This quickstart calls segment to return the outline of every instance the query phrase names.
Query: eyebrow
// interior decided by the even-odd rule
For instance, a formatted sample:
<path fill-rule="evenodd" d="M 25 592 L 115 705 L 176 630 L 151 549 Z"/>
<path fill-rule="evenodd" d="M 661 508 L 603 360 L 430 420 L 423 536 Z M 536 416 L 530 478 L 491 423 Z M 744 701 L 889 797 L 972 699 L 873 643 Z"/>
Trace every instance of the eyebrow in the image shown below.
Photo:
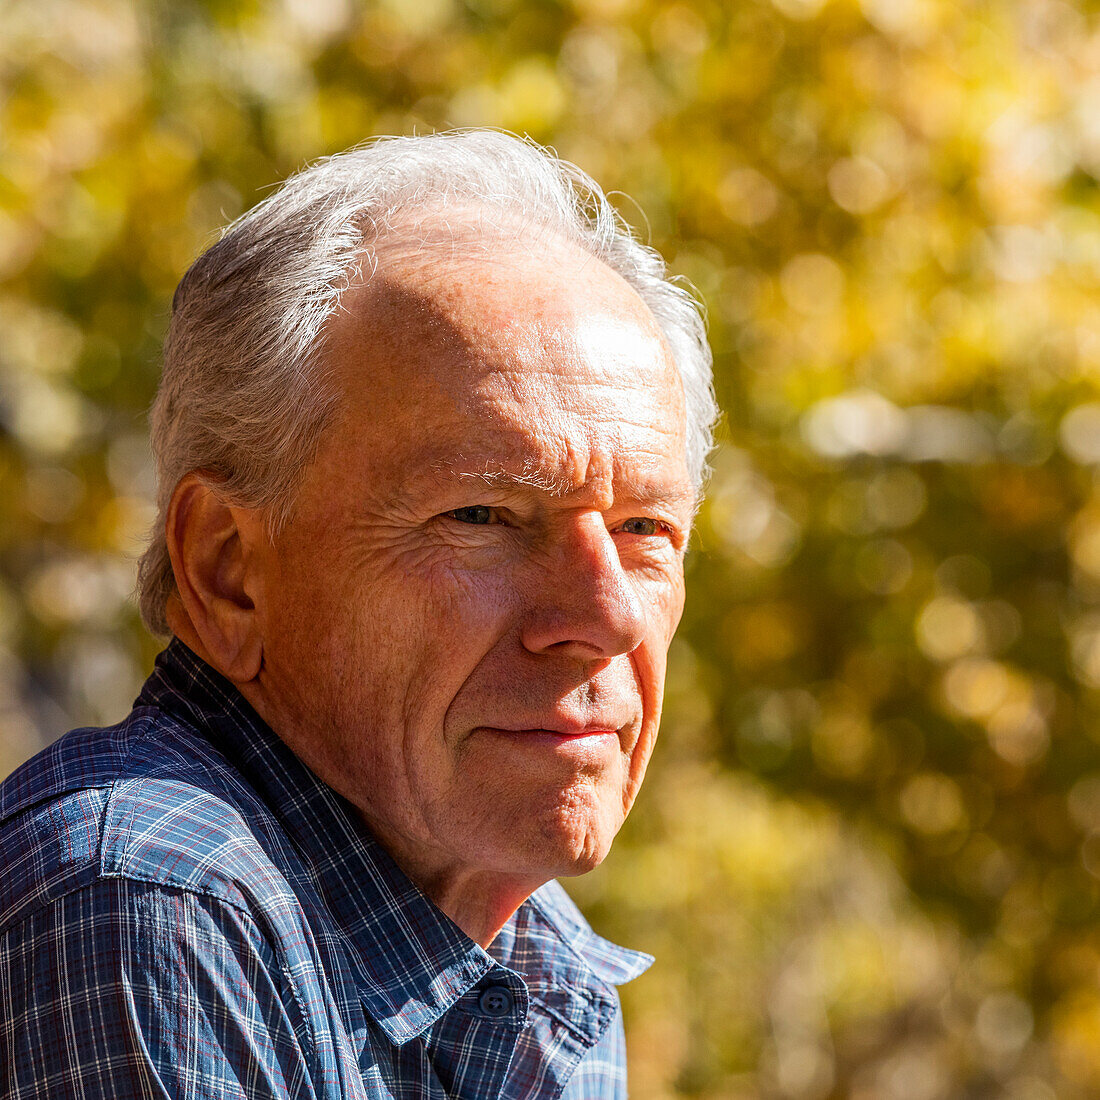
<path fill-rule="evenodd" d="M 427 470 L 411 479 L 410 485 L 437 484 L 453 481 L 473 482 L 484 488 L 504 492 L 532 489 L 558 499 L 566 498 L 579 490 L 567 477 L 550 473 L 530 462 L 516 468 L 489 463 L 477 468 L 470 466 L 460 457 L 440 459 L 430 464 Z M 691 502 L 694 496 L 693 490 L 668 484 L 661 479 L 645 479 L 639 487 L 641 491 L 633 495 L 640 502 L 674 506 Z"/>
<path fill-rule="evenodd" d="M 477 482 L 487 488 L 502 490 L 515 489 L 521 487 L 535 489 L 554 497 L 563 497 L 575 490 L 565 477 L 551 474 L 538 468 L 531 462 L 518 469 L 489 466 L 479 470 L 460 468 L 456 466 L 447 468 L 445 472 L 458 479 Z"/>

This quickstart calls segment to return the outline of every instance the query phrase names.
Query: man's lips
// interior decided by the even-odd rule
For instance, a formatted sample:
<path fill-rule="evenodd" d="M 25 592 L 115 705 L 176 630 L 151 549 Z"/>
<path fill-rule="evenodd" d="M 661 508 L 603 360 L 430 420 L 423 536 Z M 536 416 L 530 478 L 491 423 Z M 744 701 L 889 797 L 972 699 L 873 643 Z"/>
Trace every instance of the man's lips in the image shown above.
<path fill-rule="evenodd" d="M 568 741 L 592 737 L 613 736 L 618 737 L 618 728 L 603 726 L 586 727 L 578 729 L 557 729 L 541 727 L 519 728 L 512 728 L 483 726 L 478 728 L 486 732 L 516 736 L 546 736 Z"/>
<path fill-rule="evenodd" d="M 597 726 L 562 730 L 539 727 L 527 728 L 478 727 L 474 732 L 485 735 L 511 745 L 520 750 L 564 752 L 572 758 L 580 754 L 580 759 L 604 759 L 610 751 L 620 752 L 619 730 L 601 725 Z"/>

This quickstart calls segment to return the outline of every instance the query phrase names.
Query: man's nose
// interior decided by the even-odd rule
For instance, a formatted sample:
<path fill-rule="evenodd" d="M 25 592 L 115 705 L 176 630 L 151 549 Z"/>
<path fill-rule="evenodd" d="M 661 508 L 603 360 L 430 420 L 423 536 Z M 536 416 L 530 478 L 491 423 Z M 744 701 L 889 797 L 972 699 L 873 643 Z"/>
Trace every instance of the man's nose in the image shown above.
<path fill-rule="evenodd" d="M 522 644 L 529 652 L 537 654 L 555 653 L 585 661 L 604 659 L 633 651 L 644 639 L 646 611 L 620 559 L 613 535 L 607 529 L 602 515 L 587 514 L 570 522 L 567 530 L 556 537 L 547 562 L 541 563 L 521 633 Z"/>

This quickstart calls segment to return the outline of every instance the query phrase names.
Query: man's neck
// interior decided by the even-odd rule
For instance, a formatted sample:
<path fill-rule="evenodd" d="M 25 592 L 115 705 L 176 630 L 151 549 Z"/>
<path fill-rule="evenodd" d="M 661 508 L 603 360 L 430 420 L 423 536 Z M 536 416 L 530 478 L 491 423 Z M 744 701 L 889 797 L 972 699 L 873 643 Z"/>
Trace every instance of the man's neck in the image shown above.
<path fill-rule="evenodd" d="M 484 948 L 489 946 L 516 911 L 537 887 L 531 887 L 508 881 L 501 881 L 501 876 L 486 872 L 468 874 L 458 881 L 441 875 L 432 880 L 420 880 L 413 874 L 408 875 L 424 893 L 472 940 Z"/>
<path fill-rule="evenodd" d="M 364 818 L 365 823 L 377 840 L 414 884 L 473 941 L 486 949 L 518 909 L 546 880 L 519 876 L 486 869 L 454 868 L 434 859 L 418 846 L 404 843 L 403 838 L 389 835 L 374 822 Z"/>

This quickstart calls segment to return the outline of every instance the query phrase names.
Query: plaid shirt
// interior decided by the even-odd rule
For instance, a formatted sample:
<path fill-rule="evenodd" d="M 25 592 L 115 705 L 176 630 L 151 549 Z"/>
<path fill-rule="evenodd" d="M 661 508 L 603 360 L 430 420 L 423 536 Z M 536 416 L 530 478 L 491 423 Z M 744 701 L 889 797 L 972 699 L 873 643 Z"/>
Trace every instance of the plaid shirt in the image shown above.
<path fill-rule="evenodd" d="M 556 882 L 543 887 L 523 905 L 487 951 L 471 941 L 406 878 L 343 800 L 301 764 L 227 682 L 176 640 L 161 655 L 130 716 L 116 728 L 75 730 L 13 774 L 0 788 L 0 1097 L 299 1098 L 597 1098 L 625 1096 L 624 1043 L 615 985 L 637 976 L 652 960 L 596 937 Z"/>

